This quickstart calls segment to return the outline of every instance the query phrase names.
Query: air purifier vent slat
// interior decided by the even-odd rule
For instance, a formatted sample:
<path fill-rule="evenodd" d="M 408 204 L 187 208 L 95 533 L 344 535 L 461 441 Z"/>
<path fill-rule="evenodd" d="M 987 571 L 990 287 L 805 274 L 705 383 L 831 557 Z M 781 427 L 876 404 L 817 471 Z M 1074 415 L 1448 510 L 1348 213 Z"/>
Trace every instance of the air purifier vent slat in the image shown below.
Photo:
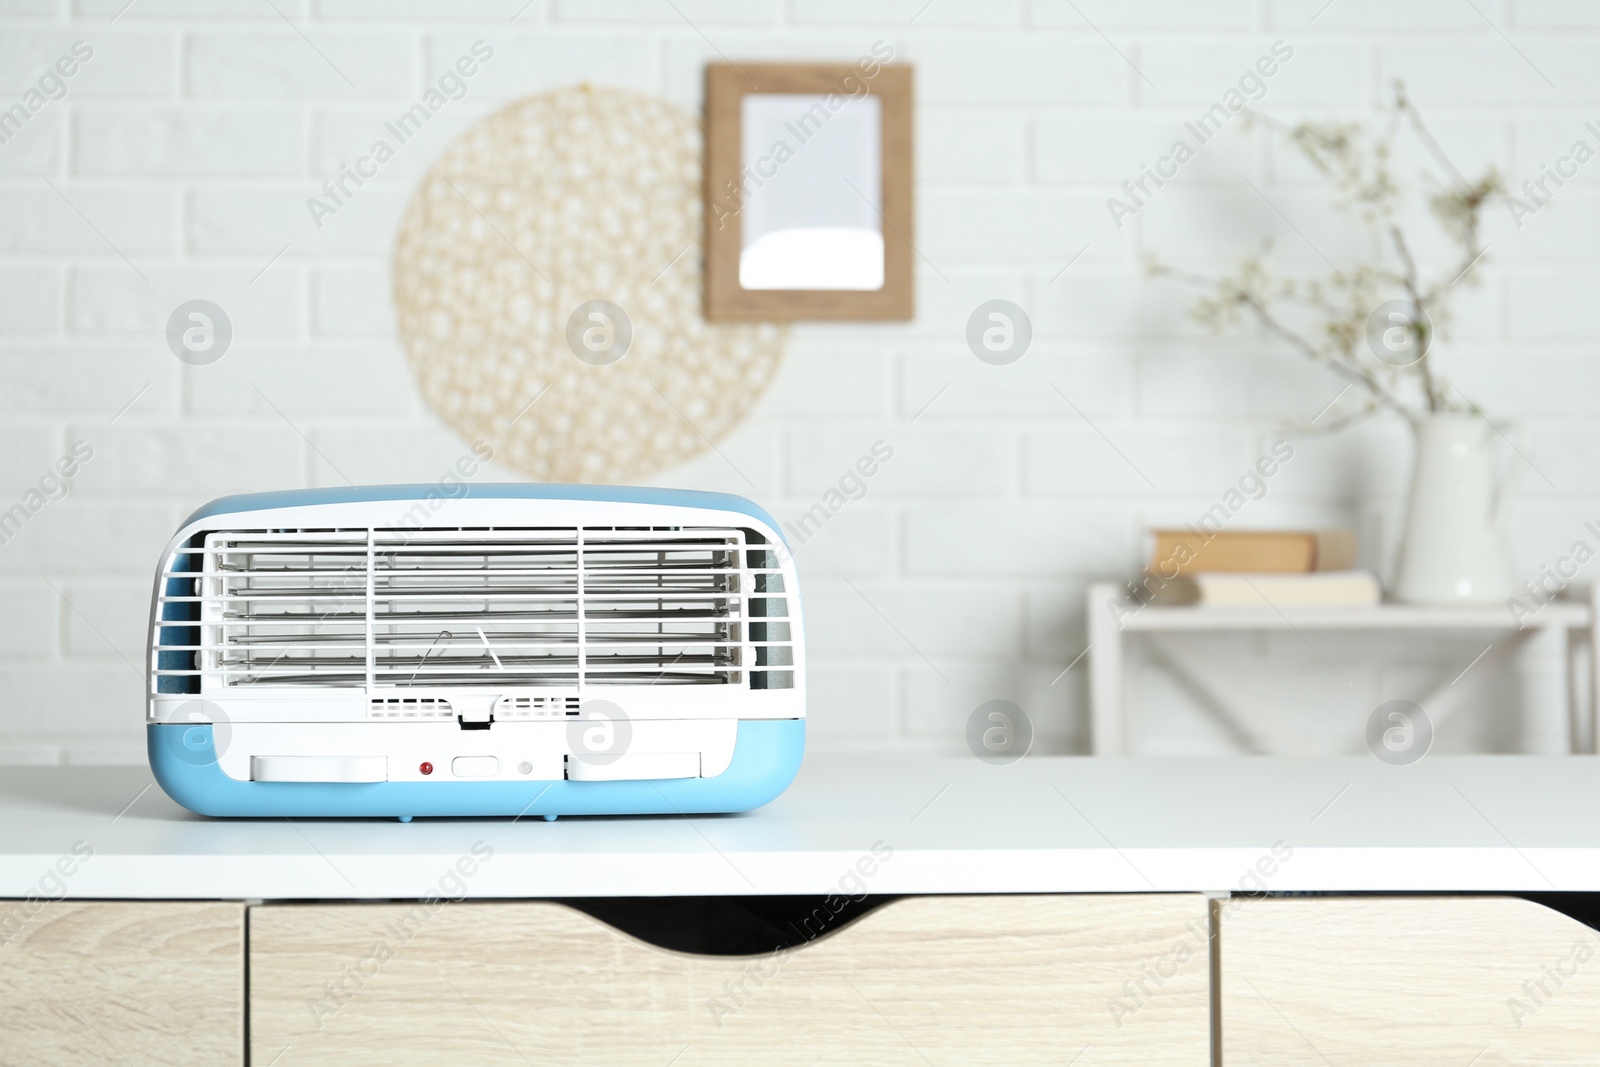
<path fill-rule="evenodd" d="M 419 719 L 448 719 L 454 717 L 454 710 L 448 699 L 426 696 L 388 697 L 370 697 L 368 704 L 368 715 L 377 718 Z"/>

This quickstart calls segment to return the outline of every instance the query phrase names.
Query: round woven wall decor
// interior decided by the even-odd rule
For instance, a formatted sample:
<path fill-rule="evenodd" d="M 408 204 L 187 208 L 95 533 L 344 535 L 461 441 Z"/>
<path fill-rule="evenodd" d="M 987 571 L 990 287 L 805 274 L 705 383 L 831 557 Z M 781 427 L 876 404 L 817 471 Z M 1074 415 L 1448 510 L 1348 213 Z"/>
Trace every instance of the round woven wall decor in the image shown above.
<path fill-rule="evenodd" d="M 781 360 L 786 330 L 772 324 L 711 324 L 701 314 L 701 141 L 698 121 L 664 101 L 637 92 L 583 87 L 535 95 L 479 120 L 454 141 L 428 171 L 406 209 L 396 242 L 393 283 L 399 329 L 422 396 L 466 441 L 488 440 L 498 459 L 539 481 L 622 482 L 641 478 L 706 451 L 745 416 L 770 382 Z"/>

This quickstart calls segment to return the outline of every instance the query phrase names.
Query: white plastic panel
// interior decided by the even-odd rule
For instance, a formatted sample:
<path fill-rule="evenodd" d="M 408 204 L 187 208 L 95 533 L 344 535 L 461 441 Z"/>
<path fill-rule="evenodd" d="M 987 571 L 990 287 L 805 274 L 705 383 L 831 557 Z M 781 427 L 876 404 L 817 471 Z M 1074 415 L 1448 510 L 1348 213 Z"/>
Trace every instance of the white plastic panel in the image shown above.
<path fill-rule="evenodd" d="M 252 782 L 333 783 L 371 783 L 388 781 L 387 759 L 382 756 L 253 755 L 250 762 Z"/>
<path fill-rule="evenodd" d="M 609 762 L 597 762 L 578 756 L 567 756 L 566 777 L 573 781 L 612 781 L 695 778 L 700 776 L 700 755 L 694 752 L 666 753 L 648 753 L 630 752 Z"/>
<path fill-rule="evenodd" d="M 251 780 L 255 757 L 363 758 L 377 756 L 387 760 L 386 781 L 451 781 L 451 762 L 458 757 L 494 757 L 497 761 L 495 773 L 484 780 L 559 780 L 566 777 L 566 757 L 577 750 L 569 723 L 548 721 L 498 722 L 488 731 L 464 731 L 453 722 L 360 721 L 345 723 L 261 723 L 236 721 L 216 730 L 222 772 L 237 780 Z M 732 761 L 737 739 L 738 720 L 709 718 L 680 720 L 634 720 L 624 757 L 658 753 L 690 753 L 700 762 L 693 773 L 711 778 L 724 772 Z M 429 775 L 421 771 L 424 762 L 433 768 Z"/>

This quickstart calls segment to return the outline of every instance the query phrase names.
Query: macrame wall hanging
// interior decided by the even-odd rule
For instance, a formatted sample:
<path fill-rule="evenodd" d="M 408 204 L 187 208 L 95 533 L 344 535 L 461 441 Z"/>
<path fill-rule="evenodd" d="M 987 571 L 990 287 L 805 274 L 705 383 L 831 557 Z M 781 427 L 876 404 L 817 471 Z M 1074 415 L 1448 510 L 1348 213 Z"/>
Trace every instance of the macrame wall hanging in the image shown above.
<path fill-rule="evenodd" d="M 426 174 L 404 213 L 395 248 L 394 291 L 400 333 L 423 398 L 467 441 L 490 441 L 498 460 L 542 482 L 620 482 L 641 479 L 708 450 L 747 414 L 770 382 L 781 360 L 786 330 L 773 324 L 709 324 L 702 315 L 701 135 L 698 120 L 664 101 L 633 91 L 582 87 L 549 92 L 517 102 L 477 122 L 452 143 Z"/>

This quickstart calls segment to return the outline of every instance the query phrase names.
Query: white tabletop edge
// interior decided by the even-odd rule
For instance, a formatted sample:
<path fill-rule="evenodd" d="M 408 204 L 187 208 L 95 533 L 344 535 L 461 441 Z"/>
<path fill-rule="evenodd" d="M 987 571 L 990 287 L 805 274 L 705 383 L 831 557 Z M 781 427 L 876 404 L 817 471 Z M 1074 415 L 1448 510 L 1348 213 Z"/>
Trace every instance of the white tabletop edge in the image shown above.
<path fill-rule="evenodd" d="M 604 896 L 984 893 L 1299 892 L 1600 892 L 1600 761 L 1590 757 L 1428 757 L 1415 766 L 1396 769 L 1367 758 L 1113 759 L 1047 756 L 1000 768 L 953 756 L 810 756 L 795 786 L 767 808 L 737 816 L 536 820 L 213 820 L 190 815 L 153 788 L 144 768 L 8 768 L 0 792 L 0 896 L 27 899 L 489 899 Z"/>

